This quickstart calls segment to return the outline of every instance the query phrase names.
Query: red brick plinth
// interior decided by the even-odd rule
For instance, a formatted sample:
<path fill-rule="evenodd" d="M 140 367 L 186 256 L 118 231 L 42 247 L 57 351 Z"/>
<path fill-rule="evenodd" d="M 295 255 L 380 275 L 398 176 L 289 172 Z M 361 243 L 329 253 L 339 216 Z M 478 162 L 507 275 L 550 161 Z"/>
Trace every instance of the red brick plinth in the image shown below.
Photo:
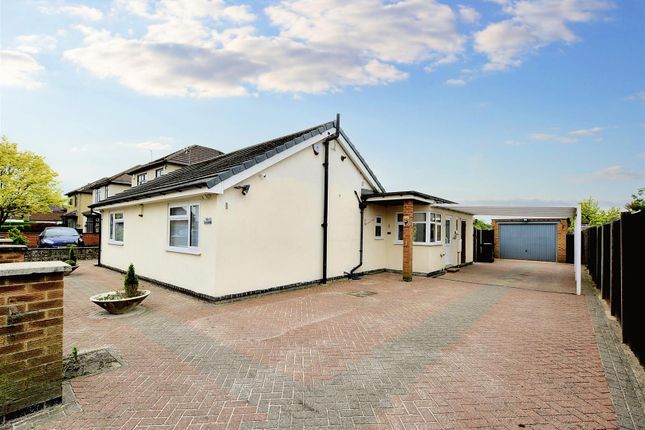
<path fill-rule="evenodd" d="M 63 274 L 70 267 L 63 262 L 33 262 L 31 263 L 9 263 L 0 265 L 0 423 L 46 404 L 54 403 L 61 400 L 63 369 L 62 363 L 63 327 Z"/>

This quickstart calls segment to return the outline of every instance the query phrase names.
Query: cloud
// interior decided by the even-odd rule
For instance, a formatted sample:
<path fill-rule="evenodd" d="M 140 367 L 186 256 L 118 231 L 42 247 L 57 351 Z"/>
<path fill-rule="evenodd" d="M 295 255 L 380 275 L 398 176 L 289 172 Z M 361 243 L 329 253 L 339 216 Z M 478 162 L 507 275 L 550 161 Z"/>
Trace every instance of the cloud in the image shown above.
<path fill-rule="evenodd" d="M 462 79 L 449 79 L 445 81 L 445 84 L 451 86 L 462 86 L 466 84 L 466 81 Z"/>
<path fill-rule="evenodd" d="M 645 91 L 641 91 L 641 92 L 636 93 L 626 97 L 627 100 L 634 101 L 638 101 L 645 102 Z"/>
<path fill-rule="evenodd" d="M 570 28 L 570 24 L 585 23 L 597 18 L 599 13 L 612 7 L 612 3 L 605 0 L 498 0 L 503 12 L 511 17 L 499 22 L 490 24 L 485 28 L 474 35 L 476 51 L 488 56 L 488 63 L 484 66 L 484 70 L 501 70 L 519 66 L 527 54 L 535 51 L 551 43 L 559 42 L 572 43 L 579 39 Z"/>
<path fill-rule="evenodd" d="M 252 24 L 256 17 L 246 5 L 229 6 L 222 0 L 195 0 L 187 6 L 173 1 L 118 0 L 113 13 L 139 17 L 148 21 L 144 33 L 138 37 L 85 26 L 76 26 L 84 35 L 83 46 L 65 51 L 63 57 L 100 78 L 113 79 L 139 93 L 155 96 L 224 97 L 254 95 L 259 91 L 284 92 L 295 94 L 335 92 L 345 88 L 387 84 L 405 79 L 409 74 L 400 67 L 412 63 L 443 64 L 455 61 L 463 49 L 465 39 L 456 29 L 456 15 L 450 7 L 434 1 L 402 0 L 395 2 L 380 0 L 363 0 L 352 2 L 337 0 L 283 0 L 264 10 L 275 30 L 261 35 Z"/>
<path fill-rule="evenodd" d="M 57 39 L 53 36 L 42 34 L 35 34 L 31 35 L 16 36 L 16 50 L 30 54 L 36 54 L 42 51 L 53 50 L 57 44 Z"/>
<path fill-rule="evenodd" d="M 626 181 L 645 180 L 645 172 L 639 172 L 629 171 L 620 165 L 614 165 L 595 171 L 588 175 L 582 176 L 581 181 L 607 180 L 614 181 Z"/>
<path fill-rule="evenodd" d="M 282 0 L 277 5 L 266 8 L 266 13 L 272 22 L 280 31 L 281 36 L 331 50 L 350 50 L 357 54 L 363 53 L 374 59 L 387 62 L 408 63 L 423 61 L 452 59 L 462 51 L 465 39 L 456 28 L 456 15 L 450 7 L 432 0 L 403 0 L 392 2 L 381 0 L 360 0 L 349 2 L 342 0 Z"/>
<path fill-rule="evenodd" d="M 571 131 L 565 134 L 556 134 L 539 132 L 529 134 L 528 137 L 533 140 L 557 142 L 567 144 L 574 144 L 578 142 L 582 139 L 594 136 L 603 131 L 603 127 L 593 127 L 586 129 L 580 129 Z M 603 140 L 599 136 L 596 140 Z"/>
<path fill-rule="evenodd" d="M 27 53 L 13 50 L 0 50 L 0 63 L 3 67 L 0 67 L 0 86 L 11 86 L 20 87 L 32 90 L 41 87 L 42 83 L 39 77 L 45 68 L 35 60 L 32 56 Z"/>
<path fill-rule="evenodd" d="M 586 129 L 582 129 L 569 132 L 568 134 L 574 136 L 589 136 L 594 135 L 604 130 L 600 127 L 594 127 L 592 128 Z"/>
<path fill-rule="evenodd" d="M 568 144 L 572 144 L 577 142 L 577 140 L 573 138 L 565 136 L 546 133 L 533 133 L 528 135 L 530 139 L 541 141 L 549 141 L 563 143 Z"/>
<path fill-rule="evenodd" d="M 69 4 L 71 5 L 53 6 L 42 6 L 38 9 L 43 13 L 51 15 L 56 14 L 63 14 L 72 16 L 91 21 L 97 21 L 103 19 L 103 13 L 98 9 L 83 5 Z"/>
<path fill-rule="evenodd" d="M 165 151 L 171 149 L 174 145 L 167 140 L 169 139 L 162 139 L 156 140 L 151 140 L 132 144 L 128 144 L 128 145 L 140 150 L 149 151 Z"/>
<path fill-rule="evenodd" d="M 478 22 L 480 18 L 480 14 L 474 8 L 467 6 L 462 5 L 458 5 L 458 10 L 461 21 L 471 24 Z"/>
<path fill-rule="evenodd" d="M 523 142 L 517 141 L 518 140 L 514 140 L 508 139 L 510 140 L 505 140 L 504 143 L 506 145 L 512 146 L 516 146 L 523 145 Z"/>

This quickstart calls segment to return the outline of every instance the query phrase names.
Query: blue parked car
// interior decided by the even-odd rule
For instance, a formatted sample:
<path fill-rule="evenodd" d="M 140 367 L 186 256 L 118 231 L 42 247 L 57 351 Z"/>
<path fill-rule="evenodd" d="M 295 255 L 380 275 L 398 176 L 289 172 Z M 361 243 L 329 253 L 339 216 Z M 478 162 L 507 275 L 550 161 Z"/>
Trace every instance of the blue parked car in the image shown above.
<path fill-rule="evenodd" d="M 47 248 L 60 247 L 68 245 L 84 246 L 83 239 L 75 229 L 68 227 L 46 227 L 41 233 L 38 238 L 38 247 L 43 248 Z"/>

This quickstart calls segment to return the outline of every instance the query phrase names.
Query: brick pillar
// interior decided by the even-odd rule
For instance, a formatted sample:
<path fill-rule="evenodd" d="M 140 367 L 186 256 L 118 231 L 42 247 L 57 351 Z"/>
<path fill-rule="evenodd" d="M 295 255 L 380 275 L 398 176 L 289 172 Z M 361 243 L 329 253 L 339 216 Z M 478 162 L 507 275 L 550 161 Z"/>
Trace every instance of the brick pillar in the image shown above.
<path fill-rule="evenodd" d="M 24 245 L 0 244 L 0 263 L 11 263 L 24 262 L 25 258 L 25 253 L 28 248 Z"/>
<path fill-rule="evenodd" d="M 62 395 L 62 385 L 63 369 L 62 361 L 63 337 L 63 274 L 70 267 L 63 262 L 32 262 L 0 264 L 0 423 L 39 407 L 60 402 Z"/>
<path fill-rule="evenodd" d="M 499 229 L 499 224 L 494 220 L 491 221 L 494 237 L 493 236 L 494 249 L 494 258 L 500 258 L 500 250 Z"/>
<path fill-rule="evenodd" d="M 413 245 L 412 247 L 413 234 L 414 204 L 412 200 L 406 200 L 403 204 L 403 262 L 402 266 L 403 280 L 408 282 L 412 281 Z"/>

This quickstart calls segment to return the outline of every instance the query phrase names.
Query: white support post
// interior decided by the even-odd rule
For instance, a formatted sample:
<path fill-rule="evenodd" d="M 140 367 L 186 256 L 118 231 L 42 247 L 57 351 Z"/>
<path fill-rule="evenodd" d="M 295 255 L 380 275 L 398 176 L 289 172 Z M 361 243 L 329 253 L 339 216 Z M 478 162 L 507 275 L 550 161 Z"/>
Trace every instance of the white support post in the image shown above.
<path fill-rule="evenodd" d="M 574 262 L 575 270 L 576 290 L 576 294 L 579 295 L 581 294 L 581 247 L 582 243 L 581 238 L 581 209 L 580 205 L 577 205 L 576 210 L 576 214 L 574 228 Z"/>

